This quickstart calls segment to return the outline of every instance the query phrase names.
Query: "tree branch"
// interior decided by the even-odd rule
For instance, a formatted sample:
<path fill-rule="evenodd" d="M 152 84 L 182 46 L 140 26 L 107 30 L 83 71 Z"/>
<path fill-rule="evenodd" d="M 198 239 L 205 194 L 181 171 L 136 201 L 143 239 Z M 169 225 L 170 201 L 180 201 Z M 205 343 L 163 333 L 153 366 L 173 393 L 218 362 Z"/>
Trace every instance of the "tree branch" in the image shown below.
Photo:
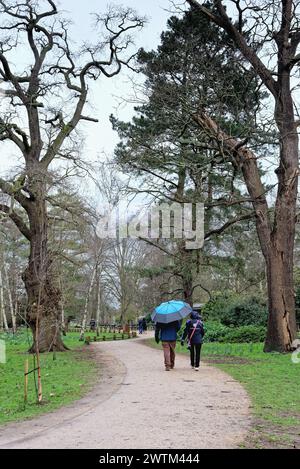
<path fill-rule="evenodd" d="M 19 190 L 15 190 L 13 185 L 9 183 L 0 177 L 0 190 L 4 193 L 14 198 L 25 210 L 29 208 L 30 200 L 20 192 L 20 188 L 17 189 Z"/>
<path fill-rule="evenodd" d="M 4 204 L 0 204 L 0 211 L 6 214 L 12 220 L 19 230 L 26 238 L 26 239 L 30 241 L 31 237 L 31 233 L 29 228 L 19 215 L 18 215 L 13 211 L 12 211 L 10 207 Z"/>
<path fill-rule="evenodd" d="M 228 221 L 223 225 L 220 228 L 212 230 L 205 234 L 204 238 L 207 239 L 214 235 L 218 235 L 222 233 L 230 227 L 235 224 L 241 221 L 248 220 L 254 217 L 255 216 L 255 212 L 250 212 L 252 213 L 245 214 L 239 217 L 234 218 Z"/>
<path fill-rule="evenodd" d="M 194 115 L 194 119 L 201 129 L 206 131 L 209 137 L 217 141 L 221 146 L 220 151 L 223 151 L 231 157 L 235 165 L 241 169 L 256 215 L 256 220 L 257 230 L 263 252 L 266 257 L 267 255 L 270 243 L 271 231 L 271 225 L 269 215 L 269 209 L 265 194 L 266 192 L 261 180 L 256 156 L 251 150 L 246 147 L 240 146 L 240 142 L 234 138 L 228 135 L 220 129 L 217 123 L 210 117 L 204 113 L 199 113 Z"/>

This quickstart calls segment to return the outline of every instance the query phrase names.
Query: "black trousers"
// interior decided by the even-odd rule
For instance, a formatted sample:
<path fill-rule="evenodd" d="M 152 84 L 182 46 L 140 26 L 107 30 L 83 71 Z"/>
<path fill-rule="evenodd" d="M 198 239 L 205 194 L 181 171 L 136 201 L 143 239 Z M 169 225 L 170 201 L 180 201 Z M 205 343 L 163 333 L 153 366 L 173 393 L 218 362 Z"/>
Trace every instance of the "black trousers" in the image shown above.
<path fill-rule="evenodd" d="M 191 366 L 198 368 L 200 364 L 200 356 L 202 344 L 191 344 L 190 353 L 191 362 Z"/>

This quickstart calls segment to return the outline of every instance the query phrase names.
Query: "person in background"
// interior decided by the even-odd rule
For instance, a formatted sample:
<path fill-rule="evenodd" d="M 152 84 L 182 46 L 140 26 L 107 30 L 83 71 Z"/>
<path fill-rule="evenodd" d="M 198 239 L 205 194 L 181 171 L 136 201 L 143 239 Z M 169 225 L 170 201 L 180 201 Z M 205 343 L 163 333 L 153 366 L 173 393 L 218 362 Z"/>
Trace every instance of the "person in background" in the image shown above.
<path fill-rule="evenodd" d="M 142 334 L 143 332 L 143 318 L 139 318 L 138 321 L 138 328 L 139 334 Z"/>
<path fill-rule="evenodd" d="M 143 319 L 143 325 L 142 323 L 143 327 L 143 331 L 146 332 L 147 330 L 147 322 L 145 316 Z"/>
<path fill-rule="evenodd" d="M 181 339 L 181 345 L 184 345 L 185 338 L 188 338 L 188 347 L 190 351 L 190 357 L 191 367 L 195 369 L 195 371 L 199 371 L 201 349 L 205 332 L 202 317 L 195 311 L 193 311 L 190 316 L 190 319 L 186 322 L 186 326 Z"/>
<path fill-rule="evenodd" d="M 96 323 L 95 319 L 91 319 L 90 322 L 90 329 L 91 331 L 95 331 L 96 327 Z"/>
<path fill-rule="evenodd" d="M 162 343 L 164 355 L 165 370 L 169 371 L 175 367 L 175 353 L 177 334 L 180 329 L 181 325 L 181 321 L 176 321 L 168 324 L 160 323 L 156 323 L 155 332 L 155 338 L 157 345 L 161 339 Z"/>

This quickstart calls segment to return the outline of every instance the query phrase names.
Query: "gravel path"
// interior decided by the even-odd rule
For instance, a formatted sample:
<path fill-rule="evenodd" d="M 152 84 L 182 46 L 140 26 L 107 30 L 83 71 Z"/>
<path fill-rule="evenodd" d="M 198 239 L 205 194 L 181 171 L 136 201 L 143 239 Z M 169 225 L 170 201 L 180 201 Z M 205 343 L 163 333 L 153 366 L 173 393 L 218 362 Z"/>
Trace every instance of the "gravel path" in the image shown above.
<path fill-rule="evenodd" d="M 175 369 L 169 372 L 164 372 L 162 352 L 145 346 L 141 340 L 136 340 L 100 343 L 92 345 L 101 365 L 101 374 L 100 381 L 89 395 L 69 406 L 30 421 L 0 427 L 0 448 L 75 448 L 120 449 L 143 448 L 147 449 L 232 448 L 237 447 L 244 439 L 251 423 L 249 411 L 250 402 L 243 387 L 226 374 L 215 368 L 202 365 L 198 373 L 189 367 L 187 357 L 177 355 Z"/>

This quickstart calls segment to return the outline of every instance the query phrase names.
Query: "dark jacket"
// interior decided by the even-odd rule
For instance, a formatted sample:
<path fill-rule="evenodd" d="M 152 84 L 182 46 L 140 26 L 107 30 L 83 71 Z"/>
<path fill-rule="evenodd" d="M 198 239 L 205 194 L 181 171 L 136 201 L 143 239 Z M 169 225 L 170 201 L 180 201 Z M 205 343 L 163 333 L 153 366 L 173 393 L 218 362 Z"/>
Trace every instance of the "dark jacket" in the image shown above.
<path fill-rule="evenodd" d="M 196 312 L 192 312 L 191 315 L 191 319 L 190 319 L 186 322 L 186 326 L 182 336 L 182 340 L 183 342 L 187 336 L 191 344 L 195 345 L 200 344 L 202 344 L 205 333 L 202 319 L 198 313 Z M 194 332 L 191 341 L 190 338 L 192 333 L 195 327 L 196 326 L 195 332 Z"/>
<path fill-rule="evenodd" d="M 155 339 L 158 343 L 159 340 L 166 342 L 170 342 L 178 340 L 177 339 L 177 333 L 180 329 L 181 325 L 181 321 L 177 321 L 167 324 L 160 323 L 156 323 L 155 332 Z"/>
<path fill-rule="evenodd" d="M 143 319 L 139 319 L 138 322 L 138 326 L 139 328 L 143 327 Z"/>

